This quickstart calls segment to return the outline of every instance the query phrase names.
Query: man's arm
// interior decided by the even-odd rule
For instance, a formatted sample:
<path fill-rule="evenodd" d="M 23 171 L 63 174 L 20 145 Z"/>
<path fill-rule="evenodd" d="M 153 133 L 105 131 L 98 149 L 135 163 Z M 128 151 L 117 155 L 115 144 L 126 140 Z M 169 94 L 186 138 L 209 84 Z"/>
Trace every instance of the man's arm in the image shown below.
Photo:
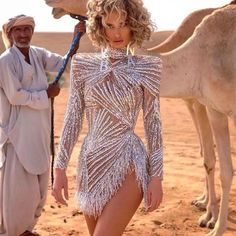
<path fill-rule="evenodd" d="M 13 67 L 11 63 L 5 58 L 0 60 L 0 74 L 1 86 L 10 104 L 14 105 L 18 106 L 16 105 L 28 106 L 34 109 L 39 109 L 37 110 L 45 109 L 49 107 L 49 98 L 57 96 L 60 90 L 59 85 L 55 84 L 56 85 L 49 85 L 49 87 L 44 89 L 36 90 L 31 91 L 23 88 L 19 80 L 19 76 L 17 72 Z"/>

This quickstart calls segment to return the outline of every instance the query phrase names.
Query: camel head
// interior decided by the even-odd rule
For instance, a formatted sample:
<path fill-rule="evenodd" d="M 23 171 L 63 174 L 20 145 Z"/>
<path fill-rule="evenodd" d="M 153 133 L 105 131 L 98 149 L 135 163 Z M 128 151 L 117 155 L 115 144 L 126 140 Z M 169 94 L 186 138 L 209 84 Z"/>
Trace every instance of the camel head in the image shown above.
<path fill-rule="evenodd" d="M 57 19 L 61 17 L 66 14 L 70 14 L 70 13 L 83 16 L 86 16 L 87 10 L 87 0 L 45 0 L 45 3 L 51 7 L 53 8 L 52 13 L 54 17 L 55 18 Z"/>

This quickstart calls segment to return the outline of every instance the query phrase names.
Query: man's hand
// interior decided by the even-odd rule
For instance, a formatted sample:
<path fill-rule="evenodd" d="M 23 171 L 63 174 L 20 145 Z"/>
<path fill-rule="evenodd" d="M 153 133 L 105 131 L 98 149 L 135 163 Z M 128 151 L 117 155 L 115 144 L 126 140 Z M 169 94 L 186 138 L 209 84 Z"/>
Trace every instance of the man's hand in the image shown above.
<path fill-rule="evenodd" d="M 52 98 L 58 96 L 60 92 L 60 87 L 59 83 L 52 83 L 50 84 L 49 85 L 47 91 L 48 98 Z"/>
<path fill-rule="evenodd" d="M 86 32 L 86 22 L 84 21 L 80 21 L 79 23 L 75 25 L 74 30 L 74 38 L 76 36 L 78 32 L 80 32 L 82 37 Z"/>
<path fill-rule="evenodd" d="M 79 32 L 81 33 L 81 37 L 85 34 L 86 30 L 86 22 L 84 21 L 80 21 L 79 23 L 75 25 L 74 32 L 74 38 L 78 33 Z M 79 47 L 79 44 L 80 40 L 79 40 L 73 51 L 71 55 L 71 57 L 75 54 Z"/>

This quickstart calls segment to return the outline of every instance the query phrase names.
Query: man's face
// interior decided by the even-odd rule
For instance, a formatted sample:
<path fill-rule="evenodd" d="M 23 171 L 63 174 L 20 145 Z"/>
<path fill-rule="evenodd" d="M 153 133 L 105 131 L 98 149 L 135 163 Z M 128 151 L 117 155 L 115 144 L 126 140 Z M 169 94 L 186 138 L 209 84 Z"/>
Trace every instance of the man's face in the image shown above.
<path fill-rule="evenodd" d="M 32 26 L 28 25 L 23 25 L 21 26 L 16 26 L 12 28 L 9 34 L 9 38 L 11 42 L 15 45 L 20 48 L 28 48 L 30 46 L 30 42 L 33 34 L 33 30 Z"/>

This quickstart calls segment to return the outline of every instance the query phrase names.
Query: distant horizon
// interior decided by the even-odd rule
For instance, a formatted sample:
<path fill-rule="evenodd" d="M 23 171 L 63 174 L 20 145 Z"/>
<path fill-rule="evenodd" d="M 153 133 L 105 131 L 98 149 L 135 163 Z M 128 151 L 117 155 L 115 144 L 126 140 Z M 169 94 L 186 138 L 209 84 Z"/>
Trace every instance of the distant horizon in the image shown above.
<path fill-rule="evenodd" d="M 44 32 L 40 31 L 34 33 L 31 43 L 32 47 L 34 45 L 40 47 L 46 48 L 51 51 L 55 52 L 61 55 L 64 55 L 68 49 L 73 37 L 73 33 L 71 32 Z M 153 32 L 153 33 L 150 39 L 144 42 L 143 47 L 151 48 L 162 42 L 173 32 L 171 31 L 161 31 L 157 32 Z M 87 52 L 92 49 L 95 50 L 95 48 L 92 44 L 91 40 L 89 40 L 87 35 L 85 35 L 82 39 L 80 45 L 80 51 L 83 52 Z M 3 42 L 1 37 L 0 39 L 0 55 L 5 49 Z"/>
<path fill-rule="evenodd" d="M 62 32 L 64 31 L 36 31 L 33 33 L 43 33 L 41 34 L 46 33 L 52 34 L 50 33 L 54 34 L 52 33 L 59 34 L 70 34 L 73 32 L 67 31 Z M 155 31 L 151 33 L 166 32 L 170 32 L 174 30 L 158 30 L 160 31 Z M 0 31 L 0 35 L 2 33 L 1 29 Z"/>

